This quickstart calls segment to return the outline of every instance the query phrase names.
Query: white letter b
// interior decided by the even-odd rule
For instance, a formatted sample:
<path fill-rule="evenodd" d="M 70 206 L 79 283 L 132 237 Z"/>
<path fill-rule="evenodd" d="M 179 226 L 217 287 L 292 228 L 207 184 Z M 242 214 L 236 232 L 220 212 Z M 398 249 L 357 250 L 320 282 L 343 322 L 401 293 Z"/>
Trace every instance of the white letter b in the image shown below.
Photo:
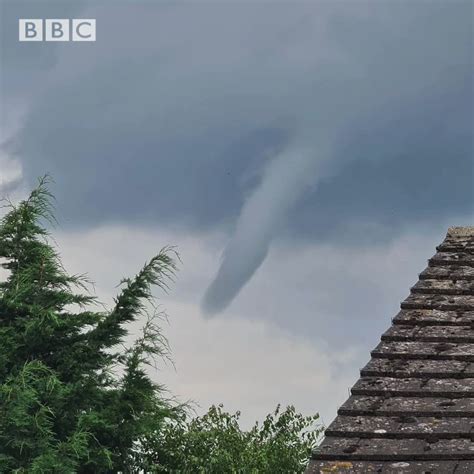
<path fill-rule="evenodd" d="M 19 41 L 43 41 L 43 23 L 42 19 L 19 19 Z"/>

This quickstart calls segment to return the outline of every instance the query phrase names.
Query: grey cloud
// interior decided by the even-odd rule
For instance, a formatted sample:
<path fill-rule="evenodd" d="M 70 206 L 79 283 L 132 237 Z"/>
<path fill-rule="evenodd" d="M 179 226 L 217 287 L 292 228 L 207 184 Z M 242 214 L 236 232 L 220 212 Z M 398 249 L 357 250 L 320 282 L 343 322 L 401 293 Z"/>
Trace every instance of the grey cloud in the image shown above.
<path fill-rule="evenodd" d="M 301 204 L 298 214 L 292 218 L 291 227 L 297 234 L 312 238 L 326 239 L 341 233 L 346 222 L 369 218 L 383 225 L 380 229 L 384 233 L 371 236 L 376 240 L 388 236 L 394 237 L 408 227 L 423 221 L 436 222 L 448 216 L 459 213 L 474 214 L 474 165 L 472 153 L 472 109 L 470 103 L 472 96 L 472 86 L 467 79 L 464 83 L 454 84 L 449 99 L 427 103 L 425 97 L 395 109 L 378 111 L 370 120 L 363 117 L 348 130 L 339 144 L 336 154 L 342 160 L 346 155 L 354 158 L 336 175 L 323 180 L 317 190 Z M 357 240 L 353 234 L 347 238 Z"/>
<path fill-rule="evenodd" d="M 62 45 L 59 62 L 48 69 L 48 79 L 42 78 L 44 94 L 34 99 L 23 128 L 12 147 L 25 166 L 25 173 L 29 181 L 48 170 L 56 177 L 59 201 L 70 222 L 131 219 L 149 222 L 177 222 L 206 228 L 235 220 L 249 189 L 258 179 L 246 181 L 246 175 L 254 176 L 270 157 L 268 151 L 279 147 L 303 126 L 321 136 L 330 134 L 336 146 L 333 159 L 337 163 L 356 161 L 358 167 L 374 170 L 390 184 L 378 199 L 378 209 L 396 199 L 395 183 L 424 198 L 410 202 L 415 211 L 426 204 L 427 190 L 421 191 L 411 176 L 435 177 L 453 141 L 458 139 L 455 161 L 465 170 L 471 165 L 471 145 L 466 134 L 460 136 L 449 127 L 436 134 L 446 121 L 446 108 L 452 121 L 461 124 L 461 131 L 472 127 L 470 72 L 472 65 L 470 39 L 472 33 L 471 4 L 458 2 L 455 7 L 436 4 L 374 6 L 361 2 L 355 7 L 347 2 L 336 8 L 328 4 L 236 4 L 221 6 L 215 4 L 154 6 L 150 4 L 109 6 L 85 12 L 98 16 L 98 44 L 81 49 L 76 45 Z M 323 202 L 328 214 L 336 197 L 347 194 L 342 164 L 331 182 L 331 190 L 323 201 L 316 190 L 294 217 L 298 233 L 306 227 L 306 212 L 315 202 Z M 438 193 L 432 198 L 430 207 L 449 214 L 452 204 Z M 351 196 L 352 214 L 371 212 Z M 361 188 L 371 187 L 372 179 L 360 172 Z M 382 158 L 396 167 L 395 173 L 386 173 Z M 470 194 L 463 180 L 461 188 L 465 204 Z M 406 219 L 413 211 L 400 208 L 400 220 Z M 388 118 L 394 115 L 401 118 L 395 125 Z"/>
<path fill-rule="evenodd" d="M 143 4 L 104 5 L 82 12 L 98 20 L 98 42 L 87 46 L 62 44 L 44 76 L 39 76 L 42 93 L 34 96 L 22 128 L 8 149 L 22 161 L 28 181 L 47 171 L 55 175 L 62 219 L 71 225 L 88 225 L 106 220 L 168 225 L 179 224 L 196 230 L 225 226 L 232 231 L 245 204 L 265 181 L 264 172 L 304 129 L 317 155 L 324 148 L 331 168 L 313 178 L 319 185 L 303 192 L 295 202 L 286 224 L 270 230 L 310 239 L 345 239 L 340 223 L 351 220 L 355 229 L 349 240 L 357 241 L 357 222 L 373 221 L 379 223 L 374 239 L 386 239 L 413 222 L 432 221 L 460 212 L 472 212 L 472 2 L 440 3 L 315 3 Z M 268 238 L 257 253 L 256 264 L 265 256 Z"/>

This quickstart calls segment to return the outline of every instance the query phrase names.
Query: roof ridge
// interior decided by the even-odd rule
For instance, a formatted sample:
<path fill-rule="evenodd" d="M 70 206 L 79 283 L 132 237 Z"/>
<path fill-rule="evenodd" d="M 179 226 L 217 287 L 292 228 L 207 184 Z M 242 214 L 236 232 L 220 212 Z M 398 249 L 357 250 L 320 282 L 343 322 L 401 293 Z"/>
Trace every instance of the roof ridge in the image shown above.
<path fill-rule="evenodd" d="M 450 227 L 449 227 L 447 232 L 447 236 L 456 237 L 460 237 L 467 236 L 465 237 L 473 236 L 474 238 L 474 226 L 452 226 Z"/>

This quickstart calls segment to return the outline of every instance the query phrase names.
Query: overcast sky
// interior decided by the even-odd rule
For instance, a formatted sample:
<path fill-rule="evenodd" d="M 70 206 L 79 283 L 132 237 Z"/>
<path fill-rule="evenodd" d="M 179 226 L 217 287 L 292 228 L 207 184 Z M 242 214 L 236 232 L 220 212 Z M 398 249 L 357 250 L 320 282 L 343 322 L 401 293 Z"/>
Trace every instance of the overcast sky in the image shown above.
<path fill-rule="evenodd" d="M 136 270 L 164 244 L 177 245 L 183 261 L 173 292 L 160 298 L 170 317 L 167 328 L 177 369 L 166 367 L 155 376 L 183 399 L 193 399 L 204 407 L 222 401 L 231 409 L 242 409 L 246 423 L 265 414 L 278 402 L 295 404 L 306 413 L 320 411 L 328 423 L 380 337 L 449 226 L 472 223 L 474 205 L 473 126 L 473 5 L 471 1 L 237 1 L 207 2 L 95 1 L 29 2 L 1 0 L 1 121 L 0 192 L 18 198 L 45 172 L 54 176 L 60 226 L 57 241 L 70 272 L 89 272 L 103 301 L 110 302 L 117 281 Z M 83 43 L 19 43 L 18 18 L 97 18 L 97 42 Z"/>

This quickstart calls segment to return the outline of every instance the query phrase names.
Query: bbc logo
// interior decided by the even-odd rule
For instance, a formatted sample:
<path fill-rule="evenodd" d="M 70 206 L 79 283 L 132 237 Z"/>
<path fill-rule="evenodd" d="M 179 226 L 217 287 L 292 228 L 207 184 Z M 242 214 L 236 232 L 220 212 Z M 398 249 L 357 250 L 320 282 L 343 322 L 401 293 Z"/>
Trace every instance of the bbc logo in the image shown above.
<path fill-rule="evenodd" d="M 85 41 L 92 42 L 96 41 L 96 19 L 19 19 L 19 41 L 64 41 L 76 41 L 74 42 Z"/>

